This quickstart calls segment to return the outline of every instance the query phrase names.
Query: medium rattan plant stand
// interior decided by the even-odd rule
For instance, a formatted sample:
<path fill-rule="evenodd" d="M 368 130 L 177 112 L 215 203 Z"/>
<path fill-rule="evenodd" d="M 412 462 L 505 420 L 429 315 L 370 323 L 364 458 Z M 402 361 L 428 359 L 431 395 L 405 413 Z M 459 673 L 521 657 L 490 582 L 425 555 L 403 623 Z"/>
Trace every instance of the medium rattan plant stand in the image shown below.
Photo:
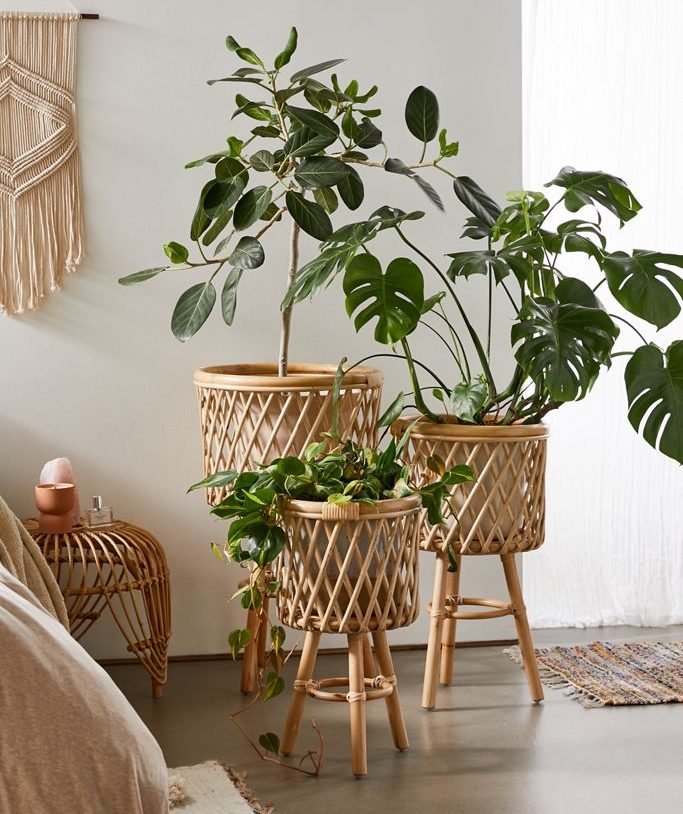
<path fill-rule="evenodd" d="M 429 526 L 423 511 L 421 547 L 437 554 L 432 601 L 427 607 L 430 624 L 422 700 L 422 708 L 434 709 L 438 682 L 449 686 L 453 677 L 457 620 L 500 618 L 510 614 L 514 619 L 532 701 L 541 702 L 544 696 L 515 559 L 517 553 L 532 551 L 543 544 L 545 531 L 545 474 L 548 429 L 545 425 L 479 426 L 418 421 L 410 433 L 411 460 L 417 471 L 427 475 L 426 461 L 431 456 L 440 456 L 447 467 L 466 462 L 473 470 L 476 482 L 456 486 L 445 509 L 446 526 Z M 510 600 L 460 596 L 459 587 L 463 556 L 495 555 L 500 556 Z M 403 418 L 391 428 L 396 435 L 401 434 L 411 422 Z M 449 571 L 448 544 L 455 554 L 457 570 Z M 477 610 L 462 610 L 470 605 Z"/>
<path fill-rule="evenodd" d="M 325 503 L 291 500 L 287 510 L 288 542 L 277 564 L 277 577 L 282 582 L 278 598 L 278 615 L 283 624 L 307 632 L 281 743 L 281 752 L 286 755 L 293 753 L 300 729 L 306 697 L 349 704 L 352 772 L 357 778 L 367 774 L 366 701 L 384 698 L 395 747 L 403 752 L 409 745 L 401 708 L 396 677 L 385 631 L 412 624 L 418 614 L 418 542 L 420 499 L 416 495 L 396 500 L 385 500 L 371 506 L 353 503 L 337 506 Z M 322 633 L 347 634 L 349 676 L 319 679 L 312 678 Z M 373 637 L 374 657 L 368 638 L 368 632 Z"/>
<path fill-rule="evenodd" d="M 56 534 L 40 533 L 36 520 L 28 520 L 25 525 L 42 550 L 55 575 L 65 600 L 71 634 L 79 640 L 100 617 L 107 608 L 127 643 L 127 648 L 142 664 L 151 676 L 154 697 L 161 697 L 167 680 L 168 644 L 171 634 L 171 615 L 169 573 L 164 550 L 158 541 L 150 532 L 126 522 L 116 521 L 112 524 L 94 527 L 78 526 L 68 533 Z"/>

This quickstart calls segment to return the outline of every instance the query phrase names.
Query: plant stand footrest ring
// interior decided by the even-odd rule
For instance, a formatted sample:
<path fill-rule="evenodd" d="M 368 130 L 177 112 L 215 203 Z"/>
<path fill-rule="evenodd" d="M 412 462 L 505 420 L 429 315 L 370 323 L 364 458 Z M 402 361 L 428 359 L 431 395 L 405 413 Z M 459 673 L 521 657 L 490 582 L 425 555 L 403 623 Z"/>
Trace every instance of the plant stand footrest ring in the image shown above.
<path fill-rule="evenodd" d="M 445 602 L 445 607 L 442 611 L 446 618 L 456 620 L 471 619 L 491 619 L 515 614 L 515 610 L 511 603 L 500 600 L 473 597 L 447 596 Z M 473 611 L 462 611 L 457 609 L 463 606 L 472 606 L 490 608 L 493 610 Z M 433 615 L 431 602 L 427 606 L 427 611 Z"/>
<path fill-rule="evenodd" d="M 351 703 L 355 701 L 375 700 L 388 697 L 393 693 L 397 682 L 395 676 L 386 677 L 379 675 L 373 678 L 364 678 L 365 692 L 359 693 L 329 692 L 324 689 L 328 687 L 349 687 L 349 677 L 337 677 L 321 679 L 311 679 L 307 681 L 294 681 L 294 691 L 304 692 L 309 696 L 323 701 L 342 702 Z"/>

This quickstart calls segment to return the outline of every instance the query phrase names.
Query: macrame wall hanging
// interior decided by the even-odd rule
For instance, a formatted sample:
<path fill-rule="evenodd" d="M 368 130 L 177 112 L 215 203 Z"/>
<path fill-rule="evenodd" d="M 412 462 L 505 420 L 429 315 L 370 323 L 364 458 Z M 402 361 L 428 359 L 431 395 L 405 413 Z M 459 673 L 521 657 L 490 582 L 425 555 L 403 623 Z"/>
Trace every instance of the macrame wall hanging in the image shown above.
<path fill-rule="evenodd" d="M 49 293 L 58 289 L 65 274 L 73 273 L 81 260 L 83 231 L 80 192 L 80 174 L 76 132 L 74 91 L 78 14 L 0 12 L 0 308 L 10 314 L 35 309 Z"/>

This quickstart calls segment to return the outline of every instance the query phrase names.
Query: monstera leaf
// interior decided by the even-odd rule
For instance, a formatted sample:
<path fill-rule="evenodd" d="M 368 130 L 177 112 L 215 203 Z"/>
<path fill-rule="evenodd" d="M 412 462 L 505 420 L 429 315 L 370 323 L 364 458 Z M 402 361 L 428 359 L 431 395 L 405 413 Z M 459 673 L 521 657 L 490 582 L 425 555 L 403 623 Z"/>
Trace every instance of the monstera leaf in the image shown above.
<path fill-rule="evenodd" d="M 396 258 L 389 264 L 384 274 L 376 257 L 367 253 L 356 256 L 348 265 L 344 277 L 344 291 L 346 295 L 346 309 L 349 316 L 356 314 L 354 322 L 357 331 L 373 319 L 377 319 L 374 336 L 377 341 L 383 344 L 392 344 L 399 341 L 414 330 L 419 320 L 424 299 L 424 283 L 422 273 L 415 263 L 406 258 Z"/>
<path fill-rule="evenodd" d="M 588 293 L 590 289 L 579 281 L 568 278 L 559 283 L 556 290 L 557 301 L 542 297 L 528 297 L 519 313 L 519 321 L 512 327 L 512 343 L 519 346 L 515 354 L 518 362 L 535 383 L 547 393 L 552 401 L 561 402 L 577 400 L 584 397 L 593 384 L 602 365 L 609 365 L 611 350 L 619 331 L 607 313 L 595 304 L 589 304 Z"/>
<path fill-rule="evenodd" d="M 449 398 L 449 403 L 450 409 L 454 416 L 463 421 L 473 422 L 477 413 L 480 411 L 487 401 L 489 394 L 488 386 L 484 377 L 470 381 L 464 380 L 454 387 Z"/>
<path fill-rule="evenodd" d="M 621 305 L 633 314 L 660 328 L 669 324 L 680 314 L 681 307 L 674 291 L 683 299 L 683 279 L 677 274 L 664 266 L 671 265 L 683 268 L 683 256 L 635 249 L 631 257 L 623 252 L 615 252 L 604 257 L 603 269 L 611 292 Z"/>
<path fill-rule="evenodd" d="M 655 345 L 645 345 L 636 350 L 626 366 L 625 377 L 629 409 L 628 418 L 633 427 L 655 449 L 683 464 L 683 340 L 676 340 L 664 353 Z"/>
<path fill-rule="evenodd" d="M 564 202 L 566 209 L 571 212 L 578 212 L 584 205 L 599 204 L 615 215 L 623 223 L 633 218 L 642 207 L 621 178 L 599 171 L 579 171 L 570 166 L 564 166 L 552 181 L 548 182 L 545 186 L 557 186 L 565 189 Z"/>

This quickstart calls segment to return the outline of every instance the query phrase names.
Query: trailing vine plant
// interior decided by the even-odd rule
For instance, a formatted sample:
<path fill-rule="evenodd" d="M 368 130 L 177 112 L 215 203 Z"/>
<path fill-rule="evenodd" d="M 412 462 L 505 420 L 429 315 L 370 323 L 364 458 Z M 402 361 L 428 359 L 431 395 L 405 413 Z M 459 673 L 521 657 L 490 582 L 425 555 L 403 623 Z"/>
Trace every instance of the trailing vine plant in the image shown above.
<path fill-rule="evenodd" d="M 229 633 L 229 643 L 233 659 L 251 642 L 257 640 L 260 628 L 268 629 L 267 668 L 257 673 L 257 693 L 247 706 L 230 716 L 261 759 L 316 776 L 322 767 L 324 740 L 316 724 L 311 722 L 320 742 L 318 750 L 307 749 L 298 766 L 279 760 L 280 740 L 275 732 L 260 734 L 257 745 L 237 719 L 261 698 L 268 700 L 280 694 L 285 686 L 281 670 L 294 650 L 285 651 L 286 632 L 282 626 L 271 623 L 264 599 L 276 597 L 280 586 L 271 569 L 285 547 L 287 536 L 286 508 L 290 498 L 339 504 L 354 502 L 372 505 L 379 501 L 418 494 L 427 511 L 428 523 L 439 524 L 443 522 L 442 510 L 454 486 L 473 480 L 472 470 L 467 465 L 456 465 L 448 469 L 437 455 L 428 460 L 430 474 L 421 483 L 416 482 L 411 468 L 402 458 L 409 436 L 407 431 L 398 442 L 392 438 L 385 449 L 362 448 L 349 440 L 342 440 L 336 432 L 336 408 L 335 404 L 335 430 L 309 446 L 303 455 L 279 458 L 252 471 L 240 473 L 234 470 L 212 474 L 189 489 L 230 486 L 230 493 L 210 511 L 213 515 L 230 522 L 225 543 L 221 546 L 212 543 L 213 554 L 221 561 L 237 563 L 250 568 L 248 583 L 234 594 L 244 609 L 256 611 L 258 618 L 256 629 L 238 628 Z M 335 383 L 337 398 L 341 379 L 339 374 Z M 449 553 L 452 564 L 455 560 L 452 549 Z"/>
<path fill-rule="evenodd" d="M 244 275 L 250 275 L 266 262 L 261 238 L 279 222 L 289 222 L 289 259 L 284 291 L 298 286 L 301 231 L 318 241 L 340 242 L 345 231 L 335 231 L 330 216 L 337 211 L 340 200 L 348 210 L 357 210 L 364 200 L 364 183 L 358 170 L 368 168 L 403 175 L 413 180 L 439 209 L 444 209 L 439 194 L 416 170 L 432 168 L 447 172 L 441 162 L 457 154 L 458 142 L 449 142 L 446 129 L 439 130 L 438 106 L 433 93 L 420 85 L 407 97 L 406 120 L 409 131 L 422 143 L 419 161 L 410 165 L 390 155 L 378 122 L 382 110 L 371 105 L 379 87 L 362 90 L 356 78 L 344 85 L 333 72 L 328 83 L 319 79 L 345 60 L 331 59 L 293 72 L 288 79 L 282 76 L 297 48 L 297 29 L 292 28 L 286 45 L 269 67 L 251 48 L 241 46 L 231 35 L 226 38 L 226 48 L 245 64 L 229 76 L 208 81 L 213 83 L 242 83 L 248 87 L 249 96 L 237 92 L 232 118 L 257 122 L 247 134 L 229 135 L 224 148 L 188 163 L 186 168 L 213 166 L 213 176 L 202 187 L 188 237 L 195 246 L 194 257 L 185 242 L 171 241 L 163 247 L 169 263 L 121 277 L 120 284 L 128 286 L 176 271 L 209 274 L 182 293 L 172 314 L 171 329 L 177 339 L 184 342 L 196 333 L 206 321 L 217 302 L 216 280 L 223 274 L 220 307 L 224 321 L 231 326 L 236 312 L 238 287 Z M 278 367 L 280 376 L 286 375 L 294 299 L 288 298 L 282 305 Z M 359 248 L 352 241 L 339 252 L 334 264 L 337 268 Z M 427 159 L 427 147 L 438 134 L 438 151 Z M 379 223 L 371 217 L 366 223 Z"/>

